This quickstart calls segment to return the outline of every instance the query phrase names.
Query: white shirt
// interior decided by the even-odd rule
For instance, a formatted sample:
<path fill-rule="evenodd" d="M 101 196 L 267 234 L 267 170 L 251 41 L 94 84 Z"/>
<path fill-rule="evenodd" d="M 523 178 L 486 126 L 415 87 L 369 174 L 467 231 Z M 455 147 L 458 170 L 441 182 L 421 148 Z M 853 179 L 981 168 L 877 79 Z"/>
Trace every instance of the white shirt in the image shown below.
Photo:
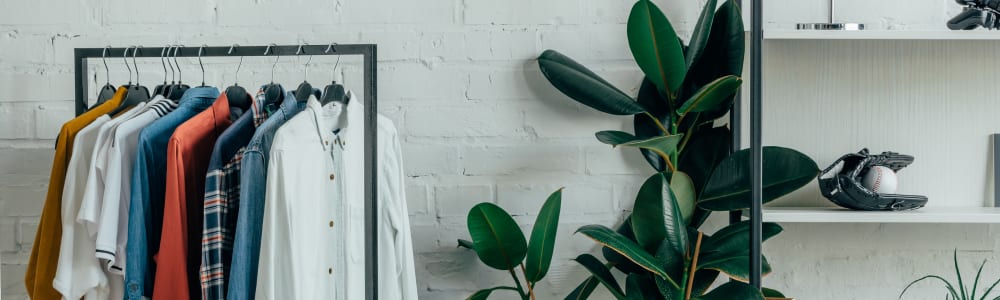
<path fill-rule="evenodd" d="M 132 165 L 136 155 L 138 135 L 141 129 L 176 108 L 177 104 L 173 101 L 157 95 L 133 117 L 120 123 L 109 135 L 109 143 L 106 150 L 106 160 L 107 165 L 104 171 L 104 191 L 96 241 L 96 256 L 107 261 L 107 268 L 114 274 L 121 275 L 125 267 L 125 249 L 127 237 L 128 214 Z"/>
<path fill-rule="evenodd" d="M 311 96 L 305 110 L 291 119 L 278 130 L 272 144 L 269 163 L 256 297 L 260 299 L 364 299 L 364 293 L 364 213 L 364 155 L 363 100 L 349 93 L 349 105 L 334 102 L 323 106 Z M 383 299 L 417 299 L 411 240 L 402 184 L 402 169 L 397 137 L 392 122 L 381 116 L 378 121 L 379 200 L 379 292 Z"/>
<path fill-rule="evenodd" d="M 100 128 L 111 119 L 106 115 L 102 115 L 78 132 L 75 138 L 71 156 L 67 169 L 67 174 L 63 189 L 61 208 L 62 234 L 56 273 L 53 282 L 53 288 L 63 295 L 64 299 L 105 299 L 108 295 L 106 275 L 102 272 L 98 261 L 94 254 L 94 242 L 90 237 L 89 233 L 76 222 L 76 217 L 92 163 L 91 158 Z"/>

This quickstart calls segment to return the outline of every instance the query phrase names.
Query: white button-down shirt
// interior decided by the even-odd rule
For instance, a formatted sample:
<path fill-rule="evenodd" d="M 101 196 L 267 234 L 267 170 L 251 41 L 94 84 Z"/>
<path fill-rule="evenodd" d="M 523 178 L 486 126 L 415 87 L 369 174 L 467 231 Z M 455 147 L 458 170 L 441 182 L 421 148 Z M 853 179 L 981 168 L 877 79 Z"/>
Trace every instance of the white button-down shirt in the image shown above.
<path fill-rule="evenodd" d="M 104 114 L 82 129 L 76 135 L 71 157 L 67 169 L 62 198 L 62 233 L 56 274 L 53 281 L 53 287 L 66 299 L 97 299 L 108 298 L 108 284 L 106 275 L 101 269 L 98 261 L 94 254 L 94 242 L 85 228 L 78 226 L 77 217 L 92 162 L 91 158 L 100 128 L 111 119 Z"/>
<path fill-rule="evenodd" d="M 279 129 L 272 144 L 268 170 L 261 248 L 256 295 L 258 299 L 364 299 L 364 246 L 365 242 L 364 215 L 364 155 L 363 100 L 350 94 L 349 105 L 334 102 L 323 106 L 314 98 L 310 97 L 307 107 Z M 381 116 L 378 121 L 379 203 L 379 292 L 383 299 L 416 299 L 416 287 L 413 264 L 412 243 L 403 190 L 401 160 L 396 133 L 391 121 Z"/>

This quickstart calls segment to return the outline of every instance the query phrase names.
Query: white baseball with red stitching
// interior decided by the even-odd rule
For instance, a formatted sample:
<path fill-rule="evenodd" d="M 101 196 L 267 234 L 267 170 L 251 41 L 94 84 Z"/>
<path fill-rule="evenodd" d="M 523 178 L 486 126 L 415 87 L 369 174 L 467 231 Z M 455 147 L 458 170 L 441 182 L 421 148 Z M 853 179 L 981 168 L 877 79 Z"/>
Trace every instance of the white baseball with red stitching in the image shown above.
<path fill-rule="evenodd" d="M 877 193 L 890 194 L 896 192 L 898 185 L 898 179 L 896 174 L 890 168 L 883 166 L 873 166 L 864 175 L 862 183 L 864 187 Z"/>

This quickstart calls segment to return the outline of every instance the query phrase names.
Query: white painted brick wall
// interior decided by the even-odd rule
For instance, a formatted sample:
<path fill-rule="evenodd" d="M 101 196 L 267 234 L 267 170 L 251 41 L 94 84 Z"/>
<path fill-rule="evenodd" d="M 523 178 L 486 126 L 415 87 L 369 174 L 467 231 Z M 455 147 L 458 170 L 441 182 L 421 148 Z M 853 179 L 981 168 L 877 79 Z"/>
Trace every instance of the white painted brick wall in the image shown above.
<path fill-rule="evenodd" d="M 53 140 L 63 122 L 72 117 L 72 47 L 182 44 L 189 46 L 238 44 L 358 42 L 379 44 L 379 110 L 394 120 L 401 133 L 406 164 L 407 190 L 417 261 L 418 286 L 423 299 L 462 299 L 476 289 L 510 283 L 505 273 L 488 269 L 471 252 L 455 248 L 455 238 L 467 238 L 465 214 L 476 202 L 495 202 L 509 210 L 528 232 L 544 197 L 559 187 L 566 187 L 555 259 L 547 280 L 538 286 L 540 299 L 559 299 L 587 275 L 585 271 L 569 260 L 578 254 L 598 249 L 587 239 L 571 234 L 580 226 L 593 223 L 614 226 L 631 207 L 639 183 L 650 171 L 635 150 L 614 150 L 593 140 L 593 131 L 632 128 L 630 119 L 604 115 L 570 102 L 543 79 L 533 59 L 544 49 L 555 48 L 586 64 L 628 93 L 635 93 L 641 75 L 632 61 L 623 32 L 632 0 L 424 0 L 245 1 L 241 0 L 126 1 L 4 0 L 0 12 L 0 246 L 3 299 L 25 299 L 22 280 L 48 181 Z M 786 232 L 765 246 L 776 272 L 764 282 L 801 299 L 893 299 L 907 282 L 929 272 L 950 276 L 950 250 L 961 249 L 962 265 L 971 273 L 975 260 L 998 257 L 997 227 L 970 225 L 788 225 Z M 955 12 L 952 1 L 926 0 L 903 9 L 895 8 L 908 0 L 891 2 L 849 1 L 839 15 L 871 22 L 879 28 L 930 28 L 947 18 L 945 11 Z M 768 6 L 772 29 L 797 22 L 801 10 L 811 19 L 826 16 L 821 0 L 783 1 Z M 703 1 L 657 0 L 680 31 L 689 32 Z M 269 80 L 272 59 L 247 58 L 239 80 L 248 87 Z M 206 60 L 208 83 L 229 84 L 236 60 Z M 302 79 L 301 65 L 293 58 L 280 59 L 275 78 L 292 86 Z M 339 71 L 348 85 L 360 89 L 359 60 L 344 58 Z M 309 75 L 312 82 L 329 81 L 333 59 L 315 58 Z M 143 83 L 161 80 L 160 67 L 154 60 L 140 62 Z M 180 59 L 187 83 L 200 81 L 195 59 Z M 128 78 L 119 58 L 110 58 L 111 79 L 118 84 Z M 911 299 L 940 299 L 942 289 L 921 286 Z M 92 87 L 104 81 L 103 68 L 96 59 L 88 68 L 97 75 Z M 994 278 L 1000 275 L 995 261 L 983 277 Z M 903 16 L 880 18 L 880 11 L 902 12 Z M 725 221 L 720 216 L 710 221 L 708 228 L 717 228 Z M 777 47 L 771 61 L 780 61 L 784 47 Z M 795 87 L 794 78 L 784 81 L 772 84 Z M 777 141 L 794 141 L 794 136 L 772 136 Z M 963 64 L 974 65 L 977 60 L 958 58 Z"/>

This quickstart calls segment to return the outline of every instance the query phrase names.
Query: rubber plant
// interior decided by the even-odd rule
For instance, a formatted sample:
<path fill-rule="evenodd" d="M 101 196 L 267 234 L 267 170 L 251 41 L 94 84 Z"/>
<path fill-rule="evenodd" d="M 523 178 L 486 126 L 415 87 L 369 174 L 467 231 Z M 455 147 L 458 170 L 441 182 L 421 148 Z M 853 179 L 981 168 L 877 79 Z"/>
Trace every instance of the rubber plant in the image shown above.
<path fill-rule="evenodd" d="M 535 299 L 534 288 L 535 284 L 543 279 L 547 273 L 552 259 L 561 206 L 562 188 L 550 195 L 540 209 L 531 233 L 530 241 L 526 240 L 516 221 L 502 208 L 492 203 L 486 202 L 478 204 L 471 209 L 467 218 L 467 226 L 472 240 L 458 240 L 458 246 L 474 250 L 481 262 L 492 268 L 509 272 L 516 286 L 501 286 L 480 290 L 471 295 L 466 299 L 475 300 L 487 299 L 494 291 L 515 291 L 521 299 Z M 516 271 L 519 266 L 524 279 L 523 285 Z"/>
<path fill-rule="evenodd" d="M 626 94 L 581 64 L 554 50 L 545 50 L 538 59 L 541 72 L 554 87 L 578 102 L 608 114 L 633 118 L 634 132 L 604 131 L 595 134 L 599 141 L 609 145 L 637 148 L 656 173 L 645 181 L 638 192 L 632 212 L 616 230 L 600 225 L 587 225 L 577 231 L 602 245 L 603 260 L 589 254 L 582 254 L 575 259 L 592 274 L 569 295 L 566 299 L 586 299 L 599 286 L 604 286 L 617 299 L 760 299 L 764 297 L 783 297 L 780 292 L 768 289 L 758 290 L 745 283 L 749 277 L 749 222 L 734 223 L 710 235 L 698 230 L 713 211 L 743 210 L 750 207 L 750 159 L 748 149 L 730 153 L 732 134 L 727 127 L 716 127 L 715 123 L 732 109 L 735 95 L 741 85 L 745 42 L 740 6 L 733 0 L 727 0 L 719 6 L 716 0 L 707 0 L 687 46 L 678 36 L 663 12 L 649 0 L 640 0 L 632 7 L 627 23 L 628 45 L 638 66 L 645 76 L 635 97 Z M 795 150 L 781 147 L 763 147 L 763 202 L 768 202 L 798 189 L 815 179 L 819 171 L 815 161 Z M 770 239 L 783 229 L 776 224 L 764 223 L 763 239 Z M 736 279 L 711 289 L 720 274 Z M 616 280 L 613 271 L 624 273 L 624 288 Z M 762 262 L 764 274 L 772 271 L 765 258 Z"/>

